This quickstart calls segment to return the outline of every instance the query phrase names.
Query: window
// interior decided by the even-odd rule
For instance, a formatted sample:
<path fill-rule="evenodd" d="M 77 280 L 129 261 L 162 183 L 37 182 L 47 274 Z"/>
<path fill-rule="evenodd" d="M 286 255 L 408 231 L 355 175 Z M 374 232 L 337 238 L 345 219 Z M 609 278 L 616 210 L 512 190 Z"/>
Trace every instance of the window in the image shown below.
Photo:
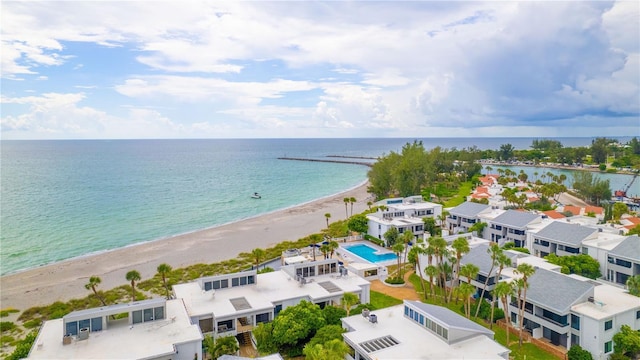
<path fill-rule="evenodd" d="M 582 253 L 584 254 L 588 254 L 588 248 L 586 247 L 582 247 Z"/>
<path fill-rule="evenodd" d="M 164 319 L 164 307 L 158 307 L 154 308 L 154 318 L 157 320 Z"/>
<path fill-rule="evenodd" d="M 606 331 L 612 329 L 612 320 L 609 320 L 605 322 L 604 329 Z"/>
<path fill-rule="evenodd" d="M 442 337 L 447 340 L 448 340 L 448 329 L 444 328 L 443 327 L 442 333 Z"/>
<path fill-rule="evenodd" d="M 580 330 L 580 317 L 576 315 L 572 314 L 571 315 L 571 326 L 573 329 Z"/>
<path fill-rule="evenodd" d="M 419 317 L 419 321 L 421 325 L 424 325 L 424 315 L 420 314 Z"/>
<path fill-rule="evenodd" d="M 279 304 L 275 306 L 274 311 L 274 316 L 277 316 L 282 309 L 283 308 L 282 304 Z"/>
<path fill-rule="evenodd" d="M 249 284 L 254 284 L 255 282 L 255 276 L 253 275 L 251 275 L 247 277 L 248 283 Z"/>
<path fill-rule="evenodd" d="M 75 322 L 70 322 L 66 323 L 66 334 L 71 335 L 77 335 L 78 333 L 78 329 L 77 322 L 73 321 Z"/>
<path fill-rule="evenodd" d="M 261 323 L 268 322 L 269 320 L 269 313 L 265 313 L 261 314 L 257 314 L 256 317 L 256 323 Z"/>
<path fill-rule="evenodd" d="M 239 278 L 232 278 L 232 287 L 240 286 L 239 285 Z"/>
<path fill-rule="evenodd" d="M 83 329 L 84 328 L 89 329 L 90 327 L 90 319 L 86 319 L 78 321 L 79 329 Z"/>
<path fill-rule="evenodd" d="M 144 309 L 143 314 L 144 318 L 144 322 L 152 321 L 153 319 L 153 308 L 148 308 L 150 309 Z"/>
<path fill-rule="evenodd" d="M 143 310 L 132 311 L 132 318 L 133 316 L 132 323 L 134 324 L 141 323 L 143 322 L 142 311 Z"/>
<path fill-rule="evenodd" d="M 604 353 L 610 353 L 612 350 L 612 341 L 609 341 L 604 344 Z"/>
<path fill-rule="evenodd" d="M 91 330 L 92 332 L 101 331 L 102 329 L 102 317 L 98 317 L 96 318 L 92 318 L 91 321 Z"/>
<path fill-rule="evenodd" d="M 404 312 L 405 316 L 408 316 L 409 314 L 409 309 L 406 305 L 404 308 Z"/>
<path fill-rule="evenodd" d="M 636 319 L 640 319 L 640 310 L 636 312 Z"/>
<path fill-rule="evenodd" d="M 620 259 L 616 259 L 615 264 L 623 267 L 630 268 L 631 268 L 631 262 Z"/>

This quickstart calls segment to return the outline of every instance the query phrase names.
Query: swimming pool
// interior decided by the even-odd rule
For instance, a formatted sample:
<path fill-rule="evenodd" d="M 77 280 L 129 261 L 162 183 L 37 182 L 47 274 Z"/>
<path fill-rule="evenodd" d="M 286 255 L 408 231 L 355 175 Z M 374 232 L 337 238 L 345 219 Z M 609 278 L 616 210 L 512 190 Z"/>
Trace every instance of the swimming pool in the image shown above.
<path fill-rule="evenodd" d="M 392 260 L 397 260 L 397 256 L 393 253 L 389 253 L 377 254 L 378 250 L 365 244 L 358 244 L 350 246 L 346 247 L 342 247 L 345 251 L 353 253 L 355 255 L 372 263 L 375 263 Z"/>

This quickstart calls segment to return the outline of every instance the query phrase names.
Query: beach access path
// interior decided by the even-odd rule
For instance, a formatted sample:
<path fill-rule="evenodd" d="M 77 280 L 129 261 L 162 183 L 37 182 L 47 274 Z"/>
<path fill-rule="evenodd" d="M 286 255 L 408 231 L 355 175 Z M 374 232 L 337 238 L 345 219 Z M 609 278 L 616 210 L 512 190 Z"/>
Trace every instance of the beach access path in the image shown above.
<path fill-rule="evenodd" d="M 286 240 L 295 241 L 310 234 L 318 233 L 326 227 L 325 213 L 331 214 L 330 222 L 346 219 L 344 198 L 353 197 L 358 201 L 353 204 L 353 214 L 360 213 L 367 209 L 367 202 L 373 200 L 366 191 L 368 184 L 364 184 L 358 187 L 336 195 L 291 208 L 221 226 L 127 247 L 52 264 L 5 276 L 0 278 L 0 308 L 15 308 L 22 311 L 34 306 L 47 305 L 57 301 L 67 301 L 73 298 L 83 298 L 91 293 L 84 287 L 90 276 L 99 276 L 102 281 L 98 289 L 107 290 L 129 283 L 124 277 L 129 270 L 138 270 L 143 280 L 155 275 L 157 266 L 164 262 L 176 269 L 199 263 L 213 263 L 233 258 L 242 252 L 248 252 L 256 248 L 267 248 Z M 352 204 L 348 204 L 349 214 Z"/>

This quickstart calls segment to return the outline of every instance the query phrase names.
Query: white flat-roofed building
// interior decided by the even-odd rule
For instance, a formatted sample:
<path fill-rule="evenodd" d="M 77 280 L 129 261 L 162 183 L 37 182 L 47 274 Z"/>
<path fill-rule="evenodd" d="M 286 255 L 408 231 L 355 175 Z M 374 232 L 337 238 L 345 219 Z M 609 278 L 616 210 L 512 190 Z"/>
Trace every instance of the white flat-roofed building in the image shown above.
<path fill-rule="evenodd" d="M 120 304 L 72 312 L 60 319 L 46 321 L 41 328 L 27 359 L 182 359 L 187 360 L 202 359 L 202 334 L 198 326 L 191 323 L 182 300 L 151 299 L 132 303 Z M 127 317 L 113 320 L 112 315 L 127 313 Z"/>
<path fill-rule="evenodd" d="M 368 234 L 382 240 L 384 239 L 384 235 L 390 228 L 395 227 L 401 234 L 407 231 L 411 231 L 416 237 L 421 237 L 424 232 L 424 218 L 433 218 L 437 221 L 442 217 L 442 205 L 435 203 L 424 201 L 421 196 L 412 196 L 405 198 L 397 198 L 387 199 L 377 202 L 376 205 L 384 205 L 386 209 L 373 213 L 367 214 L 368 224 Z"/>
<path fill-rule="evenodd" d="M 277 271 L 261 274 L 252 271 L 202 278 L 190 283 L 174 285 L 173 290 L 176 298 L 182 298 L 192 322 L 199 325 L 202 333 L 211 333 L 215 336 L 235 335 L 251 331 L 259 323 L 272 321 L 279 312 L 289 306 L 295 305 L 304 300 L 317 304 L 321 307 L 333 304 L 340 304 L 343 294 L 349 292 L 357 295 L 362 303 L 369 303 L 370 282 L 341 267 L 335 259 L 317 261 L 286 266 Z"/>
<path fill-rule="evenodd" d="M 446 308 L 414 301 L 405 300 L 404 304 L 370 312 L 368 316 L 356 315 L 342 319 L 343 327 L 348 331 L 343 334 L 344 342 L 351 348 L 354 355 L 347 355 L 348 359 L 360 360 L 407 359 L 507 359 L 510 351 L 493 340 L 494 332 Z"/>
<path fill-rule="evenodd" d="M 594 291 L 594 296 L 585 302 L 572 306 L 571 311 L 571 344 L 580 344 L 583 348 L 591 353 L 594 359 L 606 358 L 613 352 L 613 335 L 620 331 L 621 326 L 626 324 L 635 330 L 640 330 L 640 298 L 629 294 L 623 289 L 611 285 L 596 283 Z M 590 279 L 581 278 L 586 282 Z"/>

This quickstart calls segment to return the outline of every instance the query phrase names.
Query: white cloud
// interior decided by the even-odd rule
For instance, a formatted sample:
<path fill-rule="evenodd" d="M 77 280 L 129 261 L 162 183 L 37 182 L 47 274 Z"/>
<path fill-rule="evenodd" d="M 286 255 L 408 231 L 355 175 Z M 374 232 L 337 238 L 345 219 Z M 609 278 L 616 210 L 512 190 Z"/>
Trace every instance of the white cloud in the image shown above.
<path fill-rule="evenodd" d="M 172 112 L 130 111 L 121 126 L 147 126 L 166 136 L 191 136 L 196 129 L 207 134 L 233 134 L 234 127 L 250 136 L 273 128 L 276 135 L 297 130 L 322 137 L 340 130 L 373 136 L 407 133 L 412 136 L 442 133 L 463 134 L 461 129 L 472 128 L 469 135 L 501 133 L 524 136 L 553 127 L 573 136 L 574 132 L 562 124 L 573 123 L 596 135 L 604 124 L 622 132 L 632 127 L 640 114 L 640 5 L 636 2 L 349 2 L 163 2 L 149 1 L 117 2 L 3 2 L 2 23 L 2 78 L 29 81 L 49 79 L 45 84 L 62 89 L 43 91 L 33 82 L 37 95 L 31 99 L 24 114 L 3 117 L 3 127 L 36 129 L 36 123 L 61 135 L 68 131 L 117 133 L 109 124 L 118 122 L 115 110 L 100 107 L 100 96 L 110 96 L 138 108 L 157 109 L 166 103 L 189 114 L 188 122 Z M 71 41 L 120 48 L 118 53 L 137 63 L 134 72 L 127 63 L 97 65 L 87 56 L 64 68 L 77 55 L 65 46 Z M 114 93 L 88 93 L 64 106 L 58 105 L 73 87 L 86 88 L 86 76 L 102 76 L 99 80 L 113 84 Z M 60 112 L 59 123 L 36 108 L 48 102 L 53 114 Z M 62 108 L 70 111 L 77 122 L 62 126 Z M 48 69 L 55 69 L 81 83 L 66 83 Z M 78 105 L 91 96 L 91 108 Z M 94 69 L 105 65 L 105 75 Z M 28 99 L 12 92 L 13 99 Z M 91 110 L 98 121 L 89 119 Z"/>

